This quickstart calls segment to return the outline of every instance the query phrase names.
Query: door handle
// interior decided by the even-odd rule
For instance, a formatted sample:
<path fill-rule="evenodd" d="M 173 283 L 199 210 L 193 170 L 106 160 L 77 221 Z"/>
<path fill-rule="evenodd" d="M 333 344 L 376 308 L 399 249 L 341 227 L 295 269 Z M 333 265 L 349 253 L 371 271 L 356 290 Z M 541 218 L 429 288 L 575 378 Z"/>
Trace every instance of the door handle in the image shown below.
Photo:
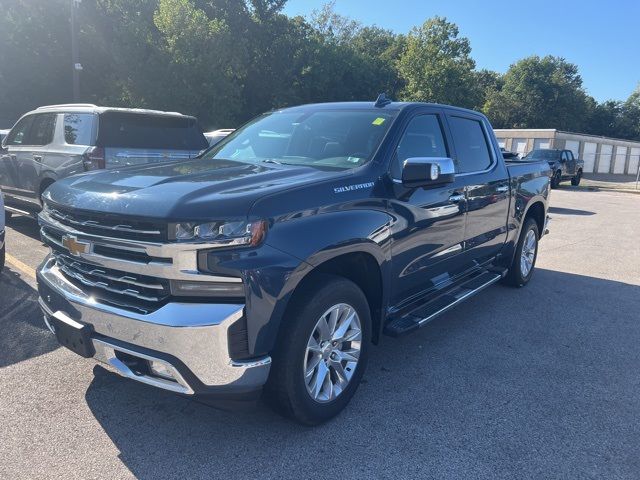
<path fill-rule="evenodd" d="M 505 193 L 509 192 L 509 186 L 505 185 L 504 185 L 496 187 L 496 192 L 499 193 Z"/>
<path fill-rule="evenodd" d="M 455 193 L 449 197 L 449 201 L 455 203 L 457 203 L 465 200 L 465 194 Z"/>
<path fill-rule="evenodd" d="M 43 156 L 34 154 L 33 157 L 33 159 L 37 162 L 42 162 L 42 157 Z"/>

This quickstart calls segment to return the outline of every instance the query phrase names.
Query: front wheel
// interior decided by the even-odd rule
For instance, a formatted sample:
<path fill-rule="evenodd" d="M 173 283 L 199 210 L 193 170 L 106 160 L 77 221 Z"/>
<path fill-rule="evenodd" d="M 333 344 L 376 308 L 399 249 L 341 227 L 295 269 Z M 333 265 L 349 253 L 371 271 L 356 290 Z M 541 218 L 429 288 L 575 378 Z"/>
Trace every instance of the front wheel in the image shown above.
<path fill-rule="evenodd" d="M 571 183 L 573 186 L 577 186 L 580 184 L 582 173 L 582 171 L 578 171 L 574 177 L 572 177 L 571 182 Z"/>
<path fill-rule="evenodd" d="M 279 336 L 279 341 L 274 354 L 269 380 L 266 386 L 267 399 L 277 411 L 303 424 L 314 425 L 327 421 L 345 408 L 357 389 L 366 367 L 371 336 L 371 318 L 366 297 L 356 284 L 342 277 L 322 275 L 296 295 L 283 320 L 284 324 Z"/>
<path fill-rule="evenodd" d="M 522 287 L 528 283 L 532 275 L 537 257 L 538 249 L 539 233 L 537 224 L 533 218 L 528 218 L 524 223 L 513 260 L 505 278 L 505 283 L 515 287 Z"/>

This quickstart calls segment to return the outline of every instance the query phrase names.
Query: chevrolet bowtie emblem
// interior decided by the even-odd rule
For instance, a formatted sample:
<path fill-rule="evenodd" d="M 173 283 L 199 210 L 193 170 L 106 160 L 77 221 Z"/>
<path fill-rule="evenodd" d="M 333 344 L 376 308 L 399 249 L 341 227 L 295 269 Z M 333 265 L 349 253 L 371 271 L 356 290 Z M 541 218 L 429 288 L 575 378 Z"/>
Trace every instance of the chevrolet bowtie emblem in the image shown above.
<path fill-rule="evenodd" d="M 86 254 L 90 252 L 91 243 L 89 242 L 79 241 L 75 236 L 68 236 L 66 235 L 62 237 L 62 245 L 69 250 L 70 254 L 74 256 L 79 256 L 82 254 Z"/>

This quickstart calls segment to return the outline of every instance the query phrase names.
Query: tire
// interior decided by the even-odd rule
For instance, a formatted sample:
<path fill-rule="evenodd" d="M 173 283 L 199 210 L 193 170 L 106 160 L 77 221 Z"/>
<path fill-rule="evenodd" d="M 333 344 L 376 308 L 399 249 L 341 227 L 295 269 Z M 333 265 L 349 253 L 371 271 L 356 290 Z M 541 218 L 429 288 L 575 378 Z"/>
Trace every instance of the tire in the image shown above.
<path fill-rule="evenodd" d="M 556 170 L 551 180 L 551 188 L 555 189 L 559 187 L 561 180 L 561 174 L 560 170 Z"/>
<path fill-rule="evenodd" d="M 582 175 L 582 171 L 580 169 L 573 178 L 572 176 L 571 183 L 571 185 L 574 186 L 578 186 L 580 183 Z"/>
<path fill-rule="evenodd" d="M 537 257 L 539 240 L 540 236 L 537 224 L 533 218 L 527 218 L 523 226 L 512 263 L 504 279 L 504 283 L 514 287 L 523 287 L 529 282 L 533 274 Z M 528 257 L 531 263 L 527 272 L 525 266 L 528 262 L 523 263 L 523 249 L 529 251 Z M 531 238 L 534 240 L 532 253 L 529 249 Z"/>
<path fill-rule="evenodd" d="M 272 357 L 272 365 L 269 379 L 265 388 L 266 399 L 276 411 L 305 425 L 316 425 L 331 419 L 343 410 L 355 393 L 366 368 L 371 340 L 371 320 L 369 306 L 365 296 L 355 283 L 341 277 L 330 275 L 323 275 L 317 277 L 292 299 L 292 303 L 285 314 L 277 345 Z M 331 329 L 331 314 L 327 314 L 340 305 L 349 306 L 356 315 L 352 316 L 349 310 L 336 310 L 335 333 L 339 334 L 342 319 L 352 318 L 349 328 L 341 338 L 354 338 L 336 345 L 332 343 L 322 347 L 329 335 L 320 337 L 318 327 L 321 319 L 328 318 L 327 326 Z M 360 348 L 356 363 L 343 359 L 345 354 L 352 360 L 358 347 Z M 337 363 L 344 377 L 338 376 Z M 321 377 L 324 382 L 316 382 Z M 360 335 L 356 334 L 360 326 Z"/>

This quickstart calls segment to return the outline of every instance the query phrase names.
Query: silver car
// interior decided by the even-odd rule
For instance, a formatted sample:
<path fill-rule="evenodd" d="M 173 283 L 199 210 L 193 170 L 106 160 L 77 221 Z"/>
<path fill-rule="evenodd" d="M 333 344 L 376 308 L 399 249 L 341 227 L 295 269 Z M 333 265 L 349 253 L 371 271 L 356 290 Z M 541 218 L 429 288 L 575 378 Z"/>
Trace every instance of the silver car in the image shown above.
<path fill-rule="evenodd" d="M 112 168 L 151 163 L 192 159 L 209 146 L 195 117 L 187 116 L 174 112 L 104 107 L 88 104 L 70 104 L 41 107 L 24 115 L 14 126 L 3 140 L 0 155 L 0 185 L 5 195 L 5 207 L 9 213 L 34 213 L 41 209 L 41 194 L 56 180 L 75 174 L 97 169 Z"/>

